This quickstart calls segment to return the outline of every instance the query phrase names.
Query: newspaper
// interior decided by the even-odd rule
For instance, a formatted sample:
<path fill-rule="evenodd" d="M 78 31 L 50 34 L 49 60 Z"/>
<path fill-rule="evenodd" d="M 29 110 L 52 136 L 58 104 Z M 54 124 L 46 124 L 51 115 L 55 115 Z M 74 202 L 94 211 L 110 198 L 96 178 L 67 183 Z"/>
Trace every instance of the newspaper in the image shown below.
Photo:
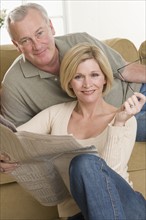
<path fill-rule="evenodd" d="M 66 199 L 70 195 L 69 188 L 69 182 L 68 171 L 70 162 L 73 157 L 81 153 L 92 153 L 96 154 L 97 152 L 95 146 L 90 146 L 84 147 L 75 140 L 72 135 L 61 135 L 37 134 L 29 132 L 21 131 L 15 131 L 14 126 L 11 130 L 11 125 L 7 126 L 5 123 L 1 123 L 1 117 L 0 120 L 0 153 L 5 153 L 9 155 L 12 162 L 19 162 L 20 166 L 17 167 L 11 174 L 20 185 L 27 191 L 38 201 L 43 205 L 47 206 L 51 206 L 56 205 L 60 203 Z"/>

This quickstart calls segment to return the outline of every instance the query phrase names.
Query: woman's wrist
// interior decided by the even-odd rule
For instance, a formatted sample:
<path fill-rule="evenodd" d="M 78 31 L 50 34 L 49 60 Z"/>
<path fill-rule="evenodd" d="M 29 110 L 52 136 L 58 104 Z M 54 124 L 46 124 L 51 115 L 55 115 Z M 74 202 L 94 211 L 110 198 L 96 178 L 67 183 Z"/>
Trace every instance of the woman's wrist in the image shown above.
<path fill-rule="evenodd" d="M 113 123 L 113 126 L 117 126 L 121 127 L 125 126 L 125 122 L 119 122 L 115 120 Z"/>

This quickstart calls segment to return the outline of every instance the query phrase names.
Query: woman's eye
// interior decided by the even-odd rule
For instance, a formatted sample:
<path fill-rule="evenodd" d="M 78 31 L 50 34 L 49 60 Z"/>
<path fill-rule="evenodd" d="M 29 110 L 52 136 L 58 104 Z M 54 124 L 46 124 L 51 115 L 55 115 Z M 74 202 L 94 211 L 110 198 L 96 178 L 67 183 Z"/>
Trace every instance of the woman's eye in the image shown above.
<path fill-rule="evenodd" d="M 80 75 L 77 75 L 73 78 L 76 79 L 80 79 L 84 76 Z"/>
<path fill-rule="evenodd" d="M 100 75 L 97 73 L 92 73 L 92 75 L 90 76 L 94 77 L 98 77 Z"/>

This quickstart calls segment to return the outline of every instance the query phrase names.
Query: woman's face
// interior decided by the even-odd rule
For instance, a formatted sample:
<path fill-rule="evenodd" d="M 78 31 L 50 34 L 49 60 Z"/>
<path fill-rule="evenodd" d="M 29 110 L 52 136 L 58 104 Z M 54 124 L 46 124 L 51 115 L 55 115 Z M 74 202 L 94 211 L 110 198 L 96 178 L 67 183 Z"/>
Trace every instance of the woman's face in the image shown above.
<path fill-rule="evenodd" d="M 82 101 L 83 102 L 94 102 L 96 101 L 98 97 L 102 97 L 102 94 L 103 88 L 106 83 L 105 77 L 98 64 L 94 59 L 88 59 L 80 63 L 78 67 L 75 75 L 73 79 L 71 80 L 70 85 L 70 86 L 73 90 L 78 100 Z"/>

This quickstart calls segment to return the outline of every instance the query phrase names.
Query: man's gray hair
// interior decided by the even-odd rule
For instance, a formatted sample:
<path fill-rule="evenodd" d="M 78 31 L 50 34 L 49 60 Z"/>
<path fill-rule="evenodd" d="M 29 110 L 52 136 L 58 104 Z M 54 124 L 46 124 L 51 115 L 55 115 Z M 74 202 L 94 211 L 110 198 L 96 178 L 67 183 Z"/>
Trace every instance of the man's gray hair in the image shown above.
<path fill-rule="evenodd" d="M 9 13 L 6 18 L 6 27 L 9 34 L 12 39 L 12 37 L 10 27 L 11 22 L 14 22 L 23 20 L 26 15 L 27 15 L 29 10 L 31 9 L 35 9 L 36 10 L 41 14 L 42 18 L 44 18 L 44 19 L 47 23 L 49 20 L 48 14 L 44 7 L 38 4 L 34 3 L 27 3 L 23 5 L 21 5 L 17 7 L 11 11 Z"/>

